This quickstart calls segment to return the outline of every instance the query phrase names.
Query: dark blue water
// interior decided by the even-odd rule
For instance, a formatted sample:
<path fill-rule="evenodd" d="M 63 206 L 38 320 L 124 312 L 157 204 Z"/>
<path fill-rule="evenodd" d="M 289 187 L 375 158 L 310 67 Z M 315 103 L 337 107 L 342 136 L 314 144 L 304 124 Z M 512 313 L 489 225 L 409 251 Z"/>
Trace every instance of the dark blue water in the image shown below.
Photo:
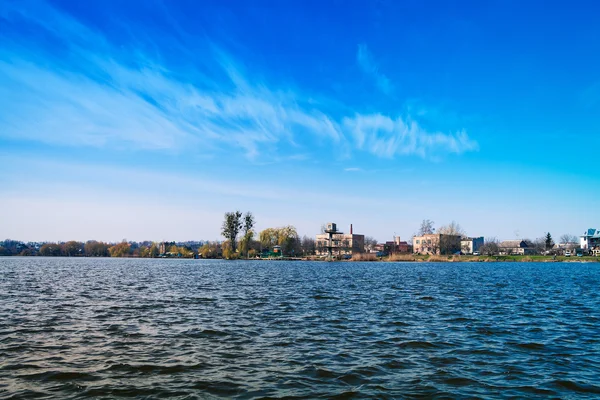
<path fill-rule="evenodd" d="M 239 262 L 164 260 L 0 258 L 0 398 L 104 398 L 127 397 L 158 398 L 272 398 L 276 397 L 321 398 L 525 397 L 600 398 L 600 264 L 483 263 L 353 263 Z"/>

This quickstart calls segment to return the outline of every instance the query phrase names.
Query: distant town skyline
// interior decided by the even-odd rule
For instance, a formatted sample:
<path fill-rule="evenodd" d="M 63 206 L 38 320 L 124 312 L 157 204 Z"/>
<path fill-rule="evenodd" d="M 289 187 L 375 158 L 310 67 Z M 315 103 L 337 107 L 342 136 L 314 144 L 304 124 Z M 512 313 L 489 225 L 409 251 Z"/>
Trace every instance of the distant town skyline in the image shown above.
<path fill-rule="evenodd" d="M 0 238 L 29 241 L 218 240 L 225 211 L 253 211 L 257 230 L 293 224 L 300 235 L 315 236 L 324 222 L 336 222 L 341 232 L 350 229 L 383 242 L 397 236 L 408 241 L 423 219 L 434 220 L 436 228 L 456 220 L 468 235 L 510 239 L 583 234 L 589 228 L 600 228 L 600 158 L 600 33 L 600 5 L 593 2 L 556 3 L 504 1 L 474 2 L 262 1 L 145 2 L 11 1 L 0 2 L 0 208 Z"/>

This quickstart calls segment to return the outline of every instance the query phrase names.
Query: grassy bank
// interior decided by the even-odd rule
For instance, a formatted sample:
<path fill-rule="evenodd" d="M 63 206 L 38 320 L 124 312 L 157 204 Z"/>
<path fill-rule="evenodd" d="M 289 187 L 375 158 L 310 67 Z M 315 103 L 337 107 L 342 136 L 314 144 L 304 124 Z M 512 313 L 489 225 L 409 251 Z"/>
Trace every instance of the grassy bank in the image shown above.
<path fill-rule="evenodd" d="M 600 262 L 600 257 L 587 256 L 581 257 L 574 257 L 531 255 L 523 256 L 519 255 L 501 256 L 482 256 L 460 255 L 452 255 L 448 256 L 432 255 L 402 254 L 393 255 L 385 257 L 378 258 L 373 254 L 360 254 L 352 257 L 351 261 L 372 261 L 395 262 Z"/>

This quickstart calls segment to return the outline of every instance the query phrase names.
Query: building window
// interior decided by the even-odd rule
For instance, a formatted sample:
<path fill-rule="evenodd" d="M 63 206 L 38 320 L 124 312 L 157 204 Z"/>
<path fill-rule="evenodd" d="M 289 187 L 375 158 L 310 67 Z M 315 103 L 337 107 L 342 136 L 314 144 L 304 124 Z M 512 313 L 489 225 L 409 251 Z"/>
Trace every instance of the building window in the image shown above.
<path fill-rule="evenodd" d="M 420 244 L 420 240 L 416 240 L 416 244 Z"/>

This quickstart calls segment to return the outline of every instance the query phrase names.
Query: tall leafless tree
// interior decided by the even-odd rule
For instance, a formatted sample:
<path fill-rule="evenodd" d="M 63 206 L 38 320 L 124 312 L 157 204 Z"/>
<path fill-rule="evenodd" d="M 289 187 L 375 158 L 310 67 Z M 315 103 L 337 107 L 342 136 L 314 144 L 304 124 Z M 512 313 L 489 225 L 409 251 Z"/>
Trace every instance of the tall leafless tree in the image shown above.
<path fill-rule="evenodd" d="M 424 219 L 421 223 L 417 236 L 422 236 L 426 234 L 433 234 L 435 230 L 434 226 L 434 222 L 428 219 Z"/>
<path fill-rule="evenodd" d="M 566 244 L 576 244 L 579 242 L 579 238 L 577 236 L 569 234 L 563 234 L 560 238 L 560 242 Z"/>
<path fill-rule="evenodd" d="M 490 256 L 495 255 L 499 253 L 499 242 L 497 238 L 495 237 L 490 237 L 485 239 L 485 243 L 480 247 L 480 253 L 486 255 Z"/>

